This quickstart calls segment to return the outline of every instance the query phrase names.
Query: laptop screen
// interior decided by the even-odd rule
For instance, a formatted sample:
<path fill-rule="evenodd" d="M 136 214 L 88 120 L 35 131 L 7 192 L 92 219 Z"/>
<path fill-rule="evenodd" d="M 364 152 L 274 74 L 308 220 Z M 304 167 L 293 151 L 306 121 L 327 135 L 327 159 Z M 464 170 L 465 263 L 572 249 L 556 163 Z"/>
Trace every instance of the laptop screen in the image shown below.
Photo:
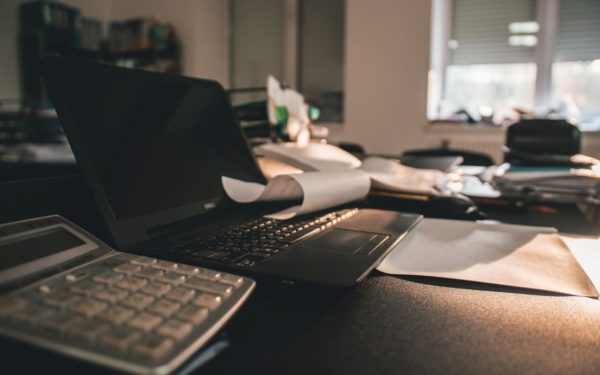
<path fill-rule="evenodd" d="M 162 75 L 110 67 L 98 67 L 87 69 L 52 69 L 44 76 L 61 120 L 80 164 L 80 156 L 77 151 L 83 149 L 87 155 L 88 168 L 92 168 L 117 221 L 190 206 L 198 209 L 187 212 L 201 213 L 230 203 L 222 187 L 221 176 L 225 175 L 252 182 L 263 182 L 264 178 L 258 169 L 241 130 L 226 93 L 220 85 L 212 81 Z M 76 141 L 71 135 L 74 127 L 78 135 Z"/>

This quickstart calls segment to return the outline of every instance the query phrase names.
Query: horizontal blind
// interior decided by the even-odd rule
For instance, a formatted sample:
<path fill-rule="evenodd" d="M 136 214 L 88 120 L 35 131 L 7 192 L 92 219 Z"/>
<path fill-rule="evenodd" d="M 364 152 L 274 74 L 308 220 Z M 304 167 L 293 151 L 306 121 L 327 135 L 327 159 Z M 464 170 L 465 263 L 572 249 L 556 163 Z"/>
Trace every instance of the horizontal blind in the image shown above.
<path fill-rule="evenodd" d="M 457 48 L 450 50 L 450 64 L 455 65 L 534 62 L 534 47 L 513 46 L 509 45 L 508 40 L 511 35 L 508 24 L 515 22 L 535 21 L 535 0 L 453 0 L 452 39 L 457 40 Z"/>
<path fill-rule="evenodd" d="M 600 0 L 560 0 L 558 30 L 557 36 L 556 57 L 556 61 L 585 61 L 589 60 L 600 59 Z"/>

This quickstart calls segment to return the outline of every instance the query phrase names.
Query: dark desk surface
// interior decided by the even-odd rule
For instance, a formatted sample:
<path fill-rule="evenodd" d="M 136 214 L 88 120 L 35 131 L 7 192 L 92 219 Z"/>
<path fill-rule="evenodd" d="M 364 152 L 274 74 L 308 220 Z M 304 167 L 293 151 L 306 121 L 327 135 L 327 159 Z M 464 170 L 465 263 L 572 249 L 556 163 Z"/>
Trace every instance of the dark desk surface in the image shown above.
<path fill-rule="evenodd" d="M 515 373 L 596 373 L 600 367 L 600 301 L 587 298 L 569 297 L 505 288 L 429 279 L 374 276 L 343 294 L 327 297 L 327 294 L 293 296 L 259 292 L 248 306 L 228 326 L 234 345 L 208 365 L 203 373 L 217 374 L 242 372 L 278 374 L 385 373 L 498 374 Z"/>
<path fill-rule="evenodd" d="M 242 309 L 222 331 L 232 345 L 195 374 L 210 374 L 258 373 L 265 374 L 397 373 L 416 374 L 428 373 L 451 374 L 529 373 L 533 374 L 596 373 L 600 371 L 600 301 L 588 298 L 563 296 L 520 289 L 430 278 L 408 277 L 392 277 L 375 273 L 354 288 L 335 290 L 319 288 L 282 291 L 261 285 Z M 14 369 L 18 365 L 21 373 L 43 372 L 52 367 L 52 373 L 94 373 L 102 371 L 38 351 L 26 351 L 22 346 L 0 341 L 4 368 Z M 571 215 L 539 216 L 544 211 L 527 214 L 503 214 L 508 221 L 548 219 L 553 218 L 574 228 L 589 225 L 576 210 Z"/>

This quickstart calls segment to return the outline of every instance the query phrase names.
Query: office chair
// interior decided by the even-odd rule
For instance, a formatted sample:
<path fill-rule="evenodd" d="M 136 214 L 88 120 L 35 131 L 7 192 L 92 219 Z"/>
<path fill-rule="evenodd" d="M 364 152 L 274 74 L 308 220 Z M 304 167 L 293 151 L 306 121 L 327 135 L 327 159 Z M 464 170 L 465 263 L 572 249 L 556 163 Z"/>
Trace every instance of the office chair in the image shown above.
<path fill-rule="evenodd" d="M 493 159 L 491 156 L 484 153 L 466 150 L 455 149 L 451 149 L 447 147 L 440 147 L 442 148 L 419 149 L 408 150 L 403 152 L 400 157 L 401 161 L 417 157 L 433 157 L 438 156 L 442 157 L 455 156 L 459 156 L 463 158 L 462 165 L 481 166 L 490 166 L 495 164 Z"/>
<path fill-rule="evenodd" d="M 569 158 L 581 151 L 581 132 L 576 126 L 566 120 L 558 119 L 523 119 L 508 127 L 506 134 L 505 162 L 520 166 L 542 166 L 573 165 Z"/>

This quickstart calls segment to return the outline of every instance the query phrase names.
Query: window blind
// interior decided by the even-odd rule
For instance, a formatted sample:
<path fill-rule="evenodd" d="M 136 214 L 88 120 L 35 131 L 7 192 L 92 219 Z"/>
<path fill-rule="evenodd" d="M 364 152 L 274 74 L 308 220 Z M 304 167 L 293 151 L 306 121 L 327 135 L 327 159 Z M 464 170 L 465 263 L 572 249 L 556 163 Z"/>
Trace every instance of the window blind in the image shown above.
<path fill-rule="evenodd" d="M 501 63 L 518 63 L 534 61 L 534 47 L 514 46 L 509 45 L 508 40 L 512 34 L 509 30 L 509 24 L 516 22 L 535 21 L 535 0 L 454 0 L 452 23 L 452 34 L 451 38 L 457 41 L 457 47 L 450 51 L 450 65 L 459 65 Z M 600 0 L 590 0 L 599 2 Z"/>
<path fill-rule="evenodd" d="M 556 61 L 585 61 L 589 60 L 600 59 L 600 0 L 561 0 L 559 7 L 559 15 L 556 54 Z"/>

